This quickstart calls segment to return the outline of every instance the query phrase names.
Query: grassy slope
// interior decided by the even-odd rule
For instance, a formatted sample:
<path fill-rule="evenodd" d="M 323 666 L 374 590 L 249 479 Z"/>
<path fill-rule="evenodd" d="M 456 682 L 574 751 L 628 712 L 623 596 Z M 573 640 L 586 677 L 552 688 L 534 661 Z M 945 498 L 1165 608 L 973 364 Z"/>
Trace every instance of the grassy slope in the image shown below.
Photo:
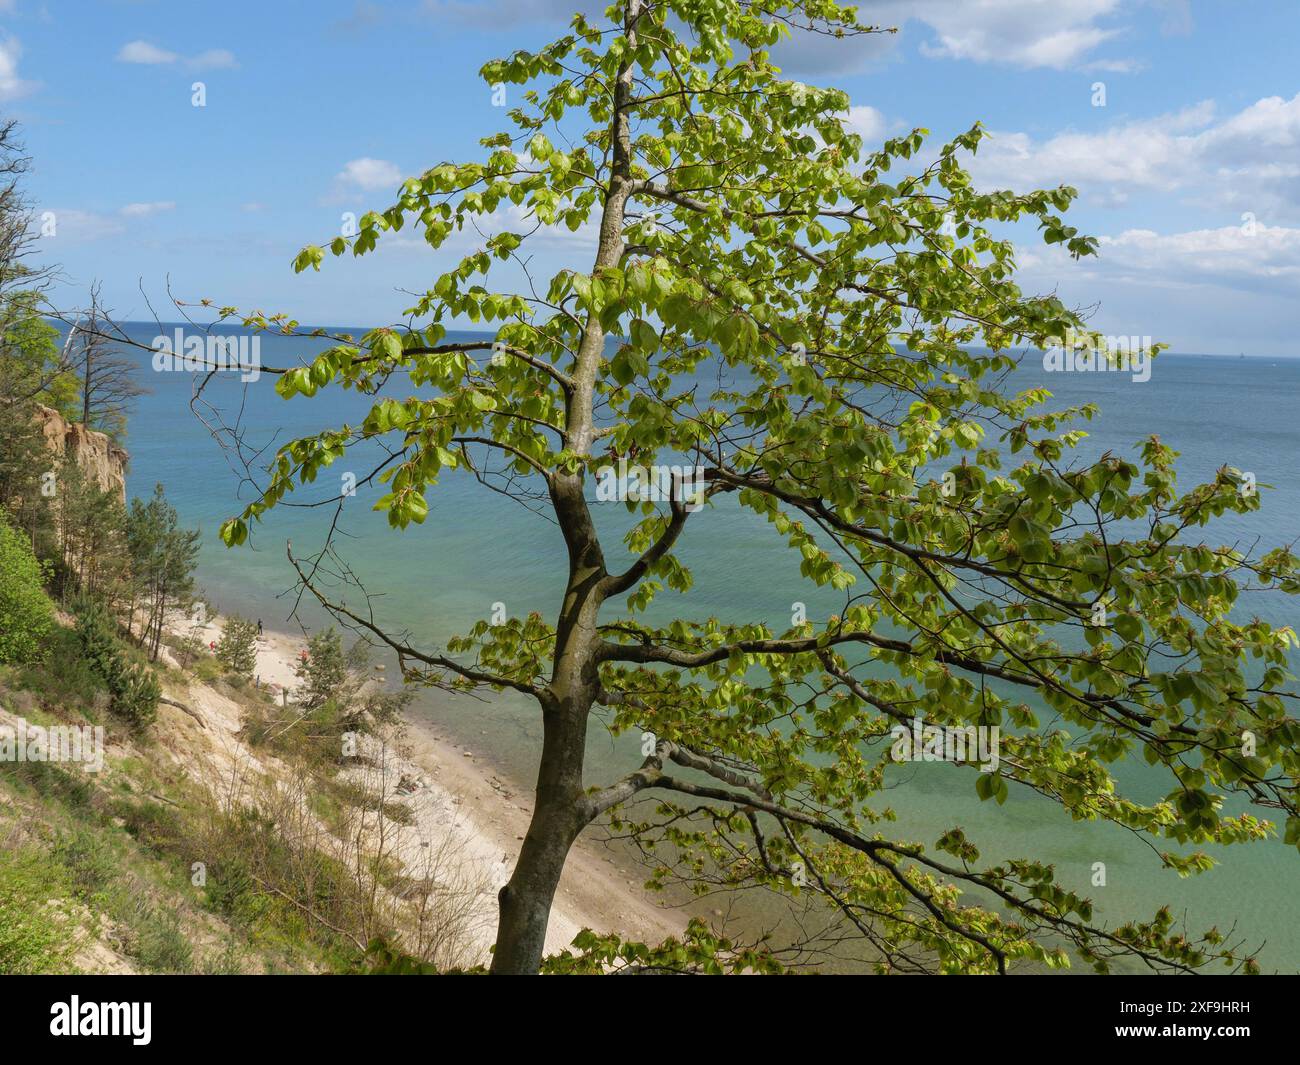
<path fill-rule="evenodd" d="M 104 713 L 97 684 L 78 658 L 71 632 L 59 629 L 45 665 L 21 670 L 0 668 L 0 709 L 33 725 L 102 723 L 108 725 L 109 745 L 105 769 L 96 775 L 77 765 L 0 762 L 0 973 L 70 972 L 230 972 L 321 971 L 346 965 L 348 950 L 304 926 L 304 918 L 288 902 L 278 903 L 231 876 L 196 887 L 191 881 L 193 845 L 199 827 L 212 828 L 215 811 L 203 808 L 208 794 L 183 768 L 185 751 L 168 750 L 187 727 L 184 716 L 166 706 L 151 737 L 130 737 Z"/>

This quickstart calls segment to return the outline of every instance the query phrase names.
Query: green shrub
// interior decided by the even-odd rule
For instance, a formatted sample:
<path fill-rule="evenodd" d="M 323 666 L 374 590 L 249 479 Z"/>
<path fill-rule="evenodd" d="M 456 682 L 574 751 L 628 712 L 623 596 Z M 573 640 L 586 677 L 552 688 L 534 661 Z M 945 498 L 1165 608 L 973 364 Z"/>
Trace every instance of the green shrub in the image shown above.
<path fill-rule="evenodd" d="M 114 813 L 123 820 L 126 831 L 142 845 L 157 854 L 164 854 L 184 836 L 181 815 L 175 807 L 150 800 L 141 802 L 123 800 L 114 804 Z"/>
<path fill-rule="evenodd" d="M 137 731 L 144 731 L 156 720 L 158 703 L 161 697 L 161 687 L 154 672 L 142 664 L 135 664 L 125 668 L 118 678 L 117 684 L 113 691 L 112 709 Z"/>
<path fill-rule="evenodd" d="M 143 731 L 156 720 L 158 702 L 161 696 L 161 688 L 154 673 L 144 664 L 130 662 L 124 648 L 116 634 L 116 623 L 107 609 L 97 602 L 84 601 L 76 605 L 76 630 L 84 661 L 105 680 L 110 696 L 110 709 L 137 731 Z"/>
<path fill-rule="evenodd" d="M 26 788 L 45 799 L 54 800 L 75 811 L 88 810 L 91 806 L 95 791 L 85 772 L 72 772 L 59 763 L 24 761 L 22 762 L 0 763 L 0 777 L 12 786 Z"/>
<path fill-rule="evenodd" d="M 103 836 L 85 827 L 79 827 L 59 838 L 54 847 L 54 858 L 67 870 L 74 894 L 83 900 L 88 902 L 111 885 L 118 874 L 118 857 Z"/>
<path fill-rule="evenodd" d="M 32 551 L 27 538 L 12 529 L 0 512 L 0 664 L 35 662 L 43 656 L 45 641 L 54 626 L 54 608 L 43 588 L 45 573 Z"/>
<path fill-rule="evenodd" d="M 204 975 L 243 975 L 246 971 L 243 962 L 241 950 L 235 937 L 231 935 L 225 939 L 220 953 L 206 955 L 197 970 Z"/>
<path fill-rule="evenodd" d="M 62 869 L 33 847 L 10 852 L 0 864 L 0 975 L 29 975 L 67 971 L 69 949 L 68 918 L 65 905 L 57 900 L 63 897 L 66 885 L 61 880 Z"/>
<path fill-rule="evenodd" d="M 118 661 L 121 657 L 120 643 L 117 634 L 117 624 L 107 609 L 98 601 L 86 598 L 74 600 L 71 607 L 75 617 L 75 632 L 80 646 L 82 658 L 99 674 L 106 679 L 119 668 Z"/>
<path fill-rule="evenodd" d="M 244 861 L 234 856 L 226 860 L 216 862 L 209 868 L 204 887 L 206 904 L 212 911 L 227 917 L 237 916 L 242 898 L 257 894 L 258 886 Z"/>
<path fill-rule="evenodd" d="M 195 660 L 193 672 L 196 679 L 202 683 L 209 684 L 222 676 L 223 668 L 220 662 L 212 657 L 202 657 Z"/>
<path fill-rule="evenodd" d="M 182 974 L 192 972 L 194 965 L 192 948 L 183 931 L 178 913 L 155 908 L 151 908 L 141 913 L 133 929 L 136 941 L 133 952 L 143 968 L 150 972 Z"/>
<path fill-rule="evenodd" d="M 50 633 L 47 642 L 48 653 L 42 661 L 26 665 L 16 678 L 17 687 L 35 694 L 41 706 L 56 711 L 78 710 L 90 720 L 99 720 L 99 701 L 107 693 L 107 686 L 102 676 L 83 655 L 81 642 L 75 630 L 57 624 Z"/>

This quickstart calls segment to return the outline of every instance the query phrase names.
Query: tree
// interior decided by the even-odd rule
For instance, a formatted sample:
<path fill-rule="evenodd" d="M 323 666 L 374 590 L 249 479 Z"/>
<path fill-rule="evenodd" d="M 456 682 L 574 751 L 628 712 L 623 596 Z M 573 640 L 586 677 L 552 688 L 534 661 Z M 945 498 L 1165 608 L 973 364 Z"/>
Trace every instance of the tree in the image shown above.
<path fill-rule="evenodd" d="M 31 404 L 7 406 L 0 401 L 0 509 L 9 511 L 13 526 L 24 530 L 31 545 L 55 539 L 52 510 L 47 497 L 42 495 L 42 486 L 49 483 L 48 474 L 58 474 L 58 464 L 42 433 Z"/>
<path fill-rule="evenodd" d="M 79 417 L 77 378 L 68 358 L 68 352 L 58 344 L 58 331 L 43 318 L 39 292 L 31 289 L 8 294 L 5 300 L 4 328 L 0 336 L 0 417 L 13 408 L 20 408 L 30 418 L 30 404 L 40 403 L 53 408 L 70 421 Z"/>
<path fill-rule="evenodd" d="M 18 124 L 12 120 L 2 120 L 0 124 L 0 336 L 8 335 L 13 328 L 31 317 L 32 295 L 43 290 L 50 277 L 50 269 L 33 267 L 29 260 L 38 237 L 30 202 L 22 186 L 22 179 L 29 169 L 30 161 L 19 139 Z"/>
<path fill-rule="evenodd" d="M 54 586 L 60 598 L 65 599 L 73 592 L 101 599 L 112 607 L 120 592 L 132 584 L 130 545 L 127 533 L 127 515 L 116 490 L 101 488 L 82 471 L 75 458 L 66 455 L 56 466 L 55 495 L 47 501 L 54 511 L 53 529 L 57 546 L 54 562 Z"/>
<path fill-rule="evenodd" d="M 176 509 L 166 500 L 162 484 L 157 484 L 153 495 L 147 502 L 134 498 L 126 522 L 127 544 L 130 557 L 134 591 L 129 616 L 132 627 L 138 608 L 145 611 L 138 642 L 148 652 L 152 661 L 157 659 L 168 611 L 189 601 L 194 592 L 194 577 L 200 545 L 200 531 L 182 529 Z"/>
<path fill-rule="evenodd" d="M 57 331 L 44 320 L 43 294 L 52 270 L 33 266 L 30 260 L 39 232 L 22 180 L 31 165 L 18 138 L 18 126 L 13 120 L 0 121 L 0 418 L 12 407 L 40 401 L 68 414 L 67 403 L 76 385 L 57 343 Z"/>
<path fill-rule="evenodd" d="M 228 617 L 216 649 L 216 657 L 229 671 L 247 679 L 252 677 L 256 668 L 256 644 L 257 634 L 256 625 L 247 619 L 237 616 Z"/>
<path fill-rule="evenodd" d="M 342 694 L 345 685 L 349 678 L 348 666 L 340 635 L 335 627 L 331 626 L 309 638 L 306 657 L 301 658 L 296 668 L 296 675 L 300 682 L 296 700 L 305 708 L 314 710 Z"/>
<path fill-rule="evenodd" d="M 1012 348 L 1043 349 L 1088 325 L 1055 297 L 1024 294 L 1015 282 L 1010 225 L 1026 221 L 1079 258 L 1097 247 L 1061 218 L 1075 191 L 978 192 L 961 162 L 983 139 L 978 125 L 919 160 L 923 129 L 868 151 L 846 123 L 847 95 L 781 80 L 768 52 L 793 27 L 842 38 L 865 29 L 830 0 L 619 0 L 604 26 L 577 15 L 560 41 L 483 67 L 489 85 L 530 85 L 508 131 L 484 138 L 484 161 L 439 164 L 403 184 L 397 201 L 327 247 L 331 255 L 364 254 L 409 222 L 435 250 L 461 230 L 486 231 L 485 245 L 439 276 L 395 327 L 344 337 L 300 367 L 267 368 L 285 399 L 336 386 L 365 396 L 365 416 L 281 447 L 258 497 L 221 530 L 237 546 L 283 497 L 362 442 L 390 441 L 381 507 L 396 530 L 424 520 L 439 475 L 460 468 L 498 491 L 539 492 L 567 543 L 567 580 L 555 614 L 480 623 L 445 650 L 420 648 L 323 587 L 320 558 L 293 558 L 302 582 L 337 618 L 395 650 L 409 683 L 519 691 L 537 701 L 544 727 L 532 820 L 501 902 L 492 972 L 538 972 L 551 903 L 570 847 L 588 825 L 606 814 L 662 856 L 663 871 L 721 886 L 815 893 L 883 971 L 1005 972 L 1019 961 L 1061 966 L 1074 957 L 1105 971 L 1116 956 L 1175 971 L 1254 962 L 1218 932 L 1184 936 L 1167 911 L 1109 928 L 1034 855 L 987 861 L 957 828 L 933 842 L 893 838 L 884 829 L 903 774 L 891 756 L 891 728 L 1006 728 L 997 769 L 954 758 L 953 786 L 998 803 L 1017 787 L 1059 802 L 1065 818 L 1108 820 L 1149 838 L 1177 873 L 1196 873 L 1213 861 L 1181 847 L 1260 841 L 1273 831 L 1261 811 L 1285 819 L 1287 840 L 1300 843 L 1295 787 L 1300 727 L 1287 710 L 1291 631 L 1229 615 L 1247 583 L 1296 593 L 1296 558 L 1284 548 L 1256 557 L 1196 540 L 1196 530 L 1224 512 L 1248 514 L 1261 504 L 1233 470 L 1180 492 L 1169 445 L 1147 439 L 1137 459 L 1072 460 L 1076 420 L 1094 409 L 1054 410 L 1046 389 L 1007 395 L 1000 379 L 1017 362 Z M 789 628 L 681 616 L 656 624 L 646 610 L 663 587 L 687 594 L 693 579 L 674 551 L 721 512 L 747 510 L 799 555 L 808 587 L 838 590 L 844 605 L 830 617 L 793 617 Z M 592 486 L 618 460 L 703 467 L 694 485 L 680 478 L 659 498 L 633 499 L 628 562 L 614 560 Z M 503 269 L 527 272 L 526 241 L 537 230 L 592 224 L 600 234 L 592 263 L 507 288 L 495 280 Z M 614 730 L 647 734 L 649 755 L 635 773 L 594 787 L 583 777 L 588 721 L 602 706 Z M 1163 774 L 1167 794 L 1155 801 L 1125 794 L 1110 766 L 1136 756 Z M 453 317 L 496 324 L 495 338 L 453 344 L 444 338 Z M 375 396 L 398 373 L 410 379 L 409 399 Z M 246 325 L 293 331 L 292 321 L 248 315 Z M 294 266 L 319 268 L 327 249 L 310 246 Z M 511 204 L 527 219 L 517 232 L 499 231 Z M 643 795 L 651 812 L 618 813 Z"/>
<path fill-rule="evenodd" d="M 297 665 L 296 674 L 301 683 L 295 693 L 295 702 L 308 713 L 325 710 L 337 729 L 372 731 L 374 726 L 393 722 L 414 695 L 411 691 L 390 691 L 376 681 L 371 670 L 371 646 L 361 639 L 344 651 L 340 632 L 331 626 L 310 637 L 306 654 Z"/>
<path fill-rule="evenodd" d="M 201 635 L 201 628 L 196 628 L 180 637 L 175 647 L 178 664 L 182 670 L 189 668 L 190 661 L 197 661 L 208 648 Z"/>
<path fill-rule="evenodd" d="M 45 654 L 45 642 L 54 625 L 54 609 L 43 588 L 44 574 L 26 539 L 11 527 L 0 508 L 0 664 L 23 663 L 39 660 Z"/>
<path fill-rule="evenodd" d="M 0 122 L 0 507 L 11 511 L 14 525 L 25 530 L 32 545 L 50 529 L 49 511 L 40 495 L 41 477 L 50 470 L 49 451 L 36 419 L 35 403 L 43 403 L 69 415 L 76 385 L 57 343 L 57 331 L 42 317 L 42 290 L 49 273 L 35 269 L 28 262 L 35 236 L 32 213 L 20 181 L 30 165 L 17 139 L 17 124 Z"/>
<path fill-rule="evenodd" d="M 84 320 L 73 325 L 69 337 L 70 354 L 66 357 L 80 374 L 80 420 L 89 428 L 104 432 L 119 442 L 124 434 L 128 414 L 133 400 L 149 391 L 137 381 L 138 365 L 114 340 L 115 329 L 108 313 L 101 307 L 98 288 L 91 290 L 91 301 Z"/>
<path fill-rule="evenodd" d="M 103 681 L 109 693 L 111 710 L 137 732 L 143 732 L 156 720 L 158 704 L 161 698 L 161 686 L 155 674 L 145 664 L 130 661 L 118 637 L 118 624 L 110 611 L 102 602 L 80 595 L 74 607 L 76 622 L 75 630 L 83 658 Z"/>
<path fill-rule="evenodd" d="M 7 407 L 0 401 L 0 508 L 9 511 L 12 527 L 22 529 L 39 560 L 50 564 L 51 594 L 62 600 L 74 591 L 112 599 L 129 584 L 125 513 L 117 491 L 101 488 L 83 472 L 75 456 L 53 452 L 42 431 L 38 413 L 31 402 Z"/>

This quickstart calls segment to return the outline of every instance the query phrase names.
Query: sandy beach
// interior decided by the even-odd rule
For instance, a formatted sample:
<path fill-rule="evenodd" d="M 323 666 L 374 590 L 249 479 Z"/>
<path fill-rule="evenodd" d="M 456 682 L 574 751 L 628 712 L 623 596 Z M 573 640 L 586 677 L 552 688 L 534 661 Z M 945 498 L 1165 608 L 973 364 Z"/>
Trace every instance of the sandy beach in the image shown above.
<path fill-rule="evenodd" d="M 477 754 L 413 715 L 408 715 L 395 758 L 390 755 L 388 771 L 403 781 L 402 800 L 414 814 L 414 839 L 421 847 L 437 846 L 457 855 L 462 880 L 481 887 L 476 923 L 484 961 L 494 936 L 497 892 L 508 879 L 531 814 L 532 789 L 506 777 Z M 583 927 L 602 932 L 616 932 L 628 939 L 654 943 L 682 932 L 686 920 L 681 911 L 663 906 L 657 897 L 643 888 L 638 872 L 617 862 L 612 852 L 591 840 L 580 840 L 571 853 L 551 915 L 546 944 L 547 954 L 564 950 Z M 266 629 L 257 642 L 256 682 L 291 701 L 297 681 L 296 666 L 307 645 L 304 638 Z M 187 619 L 177 619 L 174 632 L 198 636 L 205 645 L 218 642 L 223 628 L 219 620 L 196 626 Z M 413 867 L 419 862 L 419 850 L 412 850 L 409 864 Z"/>

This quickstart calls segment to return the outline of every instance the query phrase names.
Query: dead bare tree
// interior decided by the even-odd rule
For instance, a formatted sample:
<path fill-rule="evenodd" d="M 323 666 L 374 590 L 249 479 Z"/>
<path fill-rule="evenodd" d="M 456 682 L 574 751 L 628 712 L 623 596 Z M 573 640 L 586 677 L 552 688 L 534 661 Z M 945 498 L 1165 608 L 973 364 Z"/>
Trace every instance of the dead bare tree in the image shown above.
<path fill-rule="evenodd" d="M 134 400 L 150 391 L 138 382 L 138 362 L 113 343 L 111 315 L 102 305 L 100 287 L 97 282 L 91 289 L 89 306 L 85 314 L 85 325 L 74 325 L 65 348 L 65 359 L 78 371 L 81 381 L 81 420 L 88 427 L 116 436 L 124 428 L 127 415 Z"/>

